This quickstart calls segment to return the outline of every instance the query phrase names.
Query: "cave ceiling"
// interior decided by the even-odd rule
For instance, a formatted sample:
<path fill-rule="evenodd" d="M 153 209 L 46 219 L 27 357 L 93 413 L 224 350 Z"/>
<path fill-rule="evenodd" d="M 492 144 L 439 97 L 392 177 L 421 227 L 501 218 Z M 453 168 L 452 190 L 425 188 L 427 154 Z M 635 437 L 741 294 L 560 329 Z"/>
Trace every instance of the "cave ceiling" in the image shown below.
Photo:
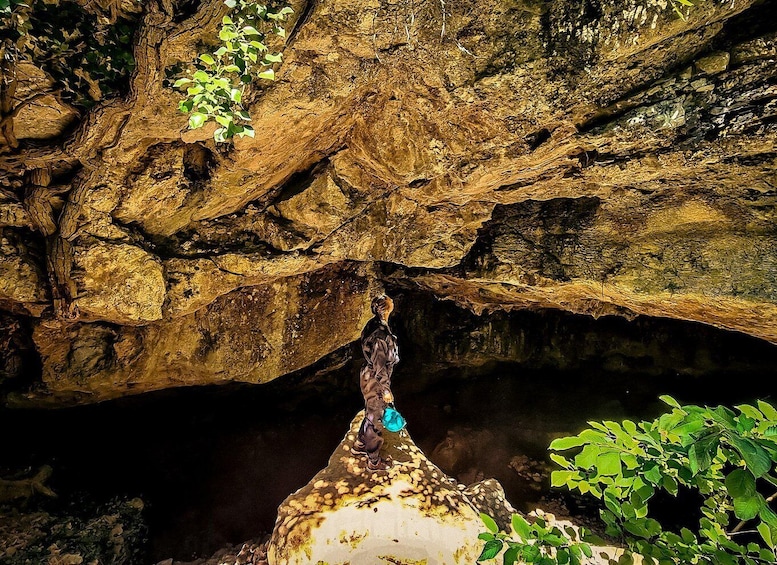
<path fill-rule="evenodd" d="M 777 342 L 777 1 L 706 0 L 679 17 L 661 0 L 291 1 L 294 11 L 274 83 L 250 85 L 246 98 L 256 136 L 216 145 L 212 127 L 189 131 L 170 80 L 172 70 L 191 63 L 204 45 L 211 45 L 226 8 L 221 0 L 198 2 L 145 1 L 134 38 L 135 69 L 125 95 L 107 99 L 82 114 L 43 96 L 13 120 L 19 147 L 0 146 L 0 300 L 4 340 L 22 353 L 5 355 L 5 380 L 20 379 L 19 359 L 37 358 L 32 397 L 87 402 L 167 387 L 235 381 L 264 382 L 308 365 L 356 338 L 369 313 L 369 295 L 389 284 L 420 289 L 476 311 L 550 308 L 588 315 L 655 316 L 699 322 Z M 27 68 L 24 96 L 48 87 L 35 68 Z"/>

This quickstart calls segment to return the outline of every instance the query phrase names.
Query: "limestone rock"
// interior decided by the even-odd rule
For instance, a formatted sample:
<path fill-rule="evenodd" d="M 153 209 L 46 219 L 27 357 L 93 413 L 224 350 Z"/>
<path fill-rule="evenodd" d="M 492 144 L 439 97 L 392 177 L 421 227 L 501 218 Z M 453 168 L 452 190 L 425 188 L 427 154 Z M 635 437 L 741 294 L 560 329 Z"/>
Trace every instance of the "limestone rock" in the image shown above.
<path fill-rule="evenodd" d="M 661 0 L 425 2 L 291 1 L 295 11 L 275 83 L 247 85 L 244 97 L 257 135 L 227 146 L 215 145 L 207 128 L 186 132 L 186 117 L 176 110 L 180 95 L 168 86 L 170 73 L 187 65 L 215 36 L 225 10 L 222 0 L 204 0 L 195 4 L 147 3 L 133 41 L 137 66 L 124 97 L 99 102 L 66 140 L 21 144 L 18 151 L 0 151 L 0 225 L 15 230 L 36 253 L 3 250 L 0 306 L 7 310 L 37 316 L 63 310 L 46 307 L 59 298 L 47 290 L 45 251 L 25 202 L 42 170 L 54 184 L 57 235 L 75 249 L 76 304 L 84 321 L 102 321 L 116 331 L 126 355 L 147 337 L 133 326 L 148 325 L 149 336 L 207 308 L 215 326 L 231 326 L 236 309 L 219 310 L 218 301 L 240 289 L 357 262 L 405 267 L 406 280 L 476 311 L 551 308 L 592 315 L 648 315 L 698 321 L 777 342 L 777 248 L 775 244 L 777 111 L 775 3 L 754 0 L 710 1 L 690 7 L 682 20 Z M 258 374 L 244 367 L 237 372 L 206 369 L 191 382 Z M 295 295 L 300 310 L 314 307 L 318 296 Z M 116 370 L 116 389 L 125 390 L 129 373 Z M 169 367 L 168 358 L 144 358 L 150 366 Z M 30 80 L 28 92 L 43 95 L 46 85 Z M 317 359 L 319 349 L 298 359 Z"/>
<path fill-rule="evenodd" d="M 168 282 L 168 288 L 165 309 L 170 316 L 177 317 L 191 313 L 214 302 L 219 297 L 225 295 L 237 288 L 245 286 L 254 286 L 314 270 L 321 265 L 318 260 L 305 255 L 295 254 L 272 255 L 264 254 L 243 254 L 231 253 L 212 257 L 205 259 L 170 259 L 165 264 L 165 271 Z"/>
<path fill-rule="evenodd" d="M 48 301 L 46 275 L 37 259 L 35 259 L 35 254 L 24 241 L 20 233 L 7 229 L 0 228 L 0 305 L 6 303 L 11 306 L 10 310 L 19 309 L 39 316 Z"/>
<path fill-rule="evenodd" d="M 509 516 L 514 511 L 495 481 L 467 490 L 434 466 L 415 445 L 406 430 L 395 434 L 384 432 L 384 450 L 394 461 L 387 471 L 370 472 L 366 467 L 366 457 L 351 455 L 351 449 L 363 416 L 361 411 L 352 421 L 350 430 L 331 457 L 328 466 L 317 474 L 307 485 L 286 499 L 280 507 L 277 521 L 268 549 L 269 565 L 284 565 L 318 563 L 336 564 L 389 562 L 394 563 L 473 564 L 479 555 L 482 543 L 476 536 L 484 530 L 479 511 Z"/>
<path fill-rule="evenodd" d="M 715 74 L 727 70 L 730 60 L 730 54 L 726 52 L 717 52 L 701 58 L 695 63 L 695 67 L 700 71 L 709 74 Z"/>
<path fill-rule="evenodd" d="M 89 318 L 107 320 L 128 324 L 146 323 L 161 319 L 166 288 L 162 266 L 156 257 L 136 246 L 124 244 L 117 245 L 101 243 L 75 251 L 75 267 L 81 274 L 76 276 L 79 283 L 79 296 L 75 301 L 80 311 Z"/>
<path fill-rule="evenodd" d="M 78 115 L 77 111 L 51 94 L 36 96 L 35 93 L 50 89 L 54 84 L 43 71 L 28 63 L 20 63 L 16 70 L 18 84 L 13 107 L 18 108 L 18 112 L 14 119 L 14 128 L 16 137 L 21 140 L 26 139 L 40 140 L 57 137 L 77 121 Z"/>
<path fill-rule="evenodd" d="M 231 382 L 263 383 L 310 365 L 343 345 L 358 339 L 361 329 L 370 317 L 370 297 L 379 291 L 374 280 L 360 265 L 342 266 L 335 265 L 315 272 L 281 278 L 269 283 L 234 290 L 195 312 L 141 326 L 100 323 L 65 323 L 43 320 L 36 325 L 33 336 L 43 364 L 43 386 L 36 391 L 16 398 L 15 403 L 44 402 L 61 403 L 92 402 L 165 388 Z"/>

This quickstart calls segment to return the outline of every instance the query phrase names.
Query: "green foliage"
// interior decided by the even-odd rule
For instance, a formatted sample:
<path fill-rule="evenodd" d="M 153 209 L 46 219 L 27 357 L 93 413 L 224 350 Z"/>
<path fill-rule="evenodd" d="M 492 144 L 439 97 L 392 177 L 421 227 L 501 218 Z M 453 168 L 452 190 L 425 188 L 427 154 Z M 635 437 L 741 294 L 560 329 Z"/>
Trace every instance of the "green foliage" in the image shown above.
<path fill-rule="evenodd" d="M 214 133 L 215 142 L 225 142 L 233 137 L 254 136 L 254 130 L 248 123 L 251 119 L 242 104 L 245 87 L 255 79 L 274 80 L 273 64 L 282 62 L 281 53 L 271 53 L 266 43 L 266 35 L 269 31 L 280 37 L 285 37 L 285 30 L 280 24 L 294 11 L 289 7 L 284 7 L 277 12 L 269 10 L 267 6 L 255 3 L 250 0 L 226 0 L 225 4 L 231 9 L 230 15 L 224 16 L 218 36 L 222 44 L 213 52 L 200 55 L 194 71 L 188 77 L 177 80 L 173 86 L 177 88 L 186 88 L 187 97 L 180 102 L 179 109 L 189 115 L 189 129 L 197 129 L 213 119 L 219 126 Z"/>
<path fill-rule="evenodd" d="M 135 66 L 132 50 L 134 21 L 121 19 L 114 23 L 104 21 L 86 12 L 75 2 L 68 0 L 0 0 L 0 49 L 3 59 L 13 67 L 22 62 L 28 62 L 43 70 L 54 82 L 53 92 L 65 101 L 87 109 L 97 101 L 122 89 Z M 6 84 L 15 79 L 15 71 L 10 69 L 10 76 L 2 77 Z"/>
<path fill-rule="evenodd" d="M 557 526 L 549 525 L 540 516 L 531 523 L 518 514 L 512 516 L 511 534 L 499 533 L 497 524 L 488 515 L 481 513 L 481 518 L 489 531 L 480 534 L 478 538 L 486 542 L 478 561 L 493 559 L 504 549 L 503 560 L 504 565 L 511 565 L 515 563 L 533 563 L 545 565 L 556 564 L 580 565 L 586 557 L 592 557 L 591 547 L 580 539 L 580 535 L 586 533 L 582 528 L 580 532 L 568 527 L 564 532 Z"/>
<path fill-rule="evenodd" d="M 690 0 L 670 0 L 670 4 L 675 12 L 681 19 L 686 20 L 686 16 L 682 11 L 681 7 L 691 7 L 695 4 Z"/>
<path fill-rule="evenodd" d="M 594 496 L 602 502 L 600 514 L 608 535 L 621 541 L 631 552 L 642 555 L 647 564 L 752 564 L 777 562 L 777 515 L 770 507 L 777 481 L 774 469 L 777 462 L 777 408 L 759 400 L 756 406 L 742 404 L 734 410 L 724 407 L 682 406 L 670 396 L 661 396 L 671 410 L 653 421 L 589 422 L 590 427 L 576 436 L 554 440 L 549 447 L 554 451 L 574 451 L 574 455 L 551 454 L 551 458 L 562 468 L 552 473 L 551 484 Z M 533 547 L 531 555 L 546 548 L 547 553 L 529 562 L 521 553 L 520 558 L 530 563 L 557 564 L 572 563 L 572 547 L 577 541 L 573 531 L 549 533 L 544 524 L 529 524 L 521 517 L 513 519 L 513 531 L 520 541 L 515 542 L 491 529 L 480 538 L 492 543 L 484 549 L 481 559 L 493 558 L 506 546 L 512 549 L 515 543 Z M 659 490 L 676 496 L 682 487 L 697 492 L 702 500 L 700 521 L 695 532 L 685 528 L 673 531 L 649 516 L 649 502 Z M 512 557 L 505 553 L 504 563 L 512 563 Z M 743 535 L 751 536 L 746 541 L 739 542 Z"/>

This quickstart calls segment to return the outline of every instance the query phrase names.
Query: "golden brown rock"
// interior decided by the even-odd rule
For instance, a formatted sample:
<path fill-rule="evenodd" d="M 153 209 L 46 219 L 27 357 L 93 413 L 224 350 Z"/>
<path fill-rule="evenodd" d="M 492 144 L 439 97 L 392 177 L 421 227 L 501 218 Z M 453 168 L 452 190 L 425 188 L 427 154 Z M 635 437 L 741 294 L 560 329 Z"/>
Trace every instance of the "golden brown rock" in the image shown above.
<path fill-rule="evenodd" d="M 377 291 L 372 278 L 359 265 L 330 267 L 302 275 L 281 278 L 274 282 L 232 291 L 193 313 L 141 326 L 119 326 L 100 323 L 62 323 L 42 322 L 35 328 L 34 339 L 43 360 L 43 389 L 16 400 L 20 404 L 32 402 L 92 402 L 171 387 L 212 384 L 231 381 L 262 383 L 307 366 L 345 344 L 357 339 L 361 328 L 370 316 L 369 297 Z"/>
<path fill-rule="evenodd" d="M 121 324 L 142 324 L 162 319 L 162 306 L 165 296 L 165 283 L 162 266 L 157 258 L 138 247 L 124 244 L 117 245 L 97 243 L 92 246 L 77 250 L 75 254 L 75 266 L 82 274 L 76 277 L 79 283 L 79 296 L 76 301 L 77 306 L 86 319 L 105 320 Z"/>
<path fill-rule="evenodd" d="M 481 543 L 477 536 L 484 530 L 479 511 L 509 516 L 515 511 L 505 497 L 500 485 L 494 480 L 465 489 L 429 461 L 412 440 L 406 430 L 395 433 L 385 432 L 384 453 L 394 461 L 388 470 L 372 472 L 366 468 L 366 457 L 353 455 L 351 451 L 363 416 L 361 411 L 352 421 L 349 431 L 330 457 L 328 465 L 299 490 L 288 497 L 280 506 L 274 531 L 268 547 L 269 565 L 324 563 L 334 564 L 384 562 L 407 564 L 423 562 L 446 564 L 471 564 L 479 557 Z"/>
<path fill-rule="evenodd" d="M 175 110 L 179 95 L 166 85 L 166 75 L 193 60 L 202 45 L 211 43 L 225 10 L 222 0 L 204 0 L 189 14 L 174 13 L 171 3 L 147 4 L 135 40 L 137 67 L 127 96 L 97 104 L 67 141 L 45 148 L 29 145 L 0 154 L 0 166 L 9 176 L 0 193 L 0 222 L 18 241 L 37 237 L 23 205 L 29 195 L 50 189 L 30 182 L 35 171 L 50 170 L 58 197 L 41 200 L 52 203 L 57 233 L 46 249 L 74 250 L 57 256 L 58 271 L 47 270 L 45 254 L 4 254 L 3 306 L 40 315 L 51 299 L 50 317 L 82 314 L 82 321 L 101 320 L 133 344 L 144 330 L 123 326 L 149 324 L 160 344 L 205 310 L 221 328 L 232 325 L 235 311 L 214 306 L 229 293 L 253 285 L 256 293 L 271 293 L 275 285 L 294 287 L 302 274 L 330 268 L 347 270 L 350 261 L 387 263 L 417 269 L 411 275 L 422 287 L 476 309 L 557 308 L 586 314 L 655 315 L 707 323 L 777 342 L 777 239 L 775 82 L 777 43 L 774 4 L 749 0 L 699 3 L 679 19 L 662 0 L 586 3 L 571 0 L 451 3 L 292 1 L 296 11 L 275 84 L 254 84 L 245 92 L 257 136 L 216 147 L 207 128 L 187 132 L 186 117 Z M 220 374 L 221 358 L 213 355 L 193 382 L 222 381 L 248 372 L 269 380 L 300 364 L 269 361 L 262 367 Z M 355 327 L 320 348 L 285 355 L 312 361 L 355 338 Z M 127 372 L 101 368 L 101 389 L 126 390 Z M 135 367 L 150 389 L 185 382 Z M 62 347 L 37 334 L 47 383 L 54 372 L 47 350 Z M 57 390 L 81 390 L 81 383 L 58 375 Z M 312 308 L 318 298 L 297 292 L 298 310 Z M 167 359 L 143 356 L 148 367 L 166 366 Z M 112 3 L 107 18 L 124 11 Z"/>

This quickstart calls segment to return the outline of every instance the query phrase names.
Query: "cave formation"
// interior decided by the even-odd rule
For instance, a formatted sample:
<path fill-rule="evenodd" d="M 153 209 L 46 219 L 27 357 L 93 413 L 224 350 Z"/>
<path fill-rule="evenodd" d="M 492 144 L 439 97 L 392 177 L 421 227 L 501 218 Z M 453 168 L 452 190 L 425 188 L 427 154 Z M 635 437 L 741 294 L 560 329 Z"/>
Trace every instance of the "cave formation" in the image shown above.
<path fill-rule="evenodd" d="M 650 316 L 700 322 L 777 343 L 775 204 L 774 2 L 709 2 L 682 19 L 656 2 L 497 2 L 439 3 L 296 2 L 275 83 L 256 86 L 247 98 L 257 136 L 215 145 L 208 129 L 188 130 L 167 76 L 177 66 L 188 64 L 211 38 L 226 8 L 214 0 L 196 4 L 148 3 L 136 21 L 134 52 L 137 65 L 126 94 L 103 100 L 77 120 L 54 101 L 36 99 L 13 120 L 18 148 L 4 147 L 0 156 L 3 183 L 0 210 L 4 359 L 4 386 L 18 403 L 86 403 L 163 388 L 235 381 L 261 383 L 303 368 L 354 340 L 367 315 L 367 295 L 388 284 L 424 290 L 431 299 L 450 300 L 475 312 L 554 309 L 593 316 Z M 87 8 L 121 13 L 122 2 L 87 4 Z M 31 80 L 15 94 L 23 99 L 44 86 Z M 54 109 L 68 119 L 53 120 Z M 48 129 L 35 126 L 45 116 Z"/>
<path fill-rule="evenodd" d="M 431 351 L 442 368 L 471 372 L 496 361 L 573 370 L 594 362 L 648 377 L 676 371 L 695 376 L 742 371 L 751 350 L 755 369 L 774 376 L 770 356 L 777 339 L 777 7 L 773 0 L 706 0 L 681 19 L 658 0 L 479 0 L 472 2 L 295 0 L 274 83 L 250 85 L 246 98 L 256 136 L 217 145 L 209 127 L 190 131 L 169 78 L 211 44 L 226 8 L 221 0 L 144 2 L 141 14 L 128 1 L 79 2 L 100 18 L 134 17 L 134 69 L 125 90 L 80 112 L 46 93 L 51 85 L 33 64 L 16 69 L 27 78 L 16 89 L 13 134 L 0 149 L 0 389 L 7 405 L 19 408 L 82 405 L 164 389 L 232 383 L 257 384 L 341 367 L 369 314 L 369 296 L 388 289 L 405 300 L 404 329 L 411 352 Z M 592 344 L 584 337 L 596 318 L 626 340 Z M 747 344 L 736 354 L 718 350 L 716 345 Z M 688 349 L 706 352 L 689 362 Z"/>

